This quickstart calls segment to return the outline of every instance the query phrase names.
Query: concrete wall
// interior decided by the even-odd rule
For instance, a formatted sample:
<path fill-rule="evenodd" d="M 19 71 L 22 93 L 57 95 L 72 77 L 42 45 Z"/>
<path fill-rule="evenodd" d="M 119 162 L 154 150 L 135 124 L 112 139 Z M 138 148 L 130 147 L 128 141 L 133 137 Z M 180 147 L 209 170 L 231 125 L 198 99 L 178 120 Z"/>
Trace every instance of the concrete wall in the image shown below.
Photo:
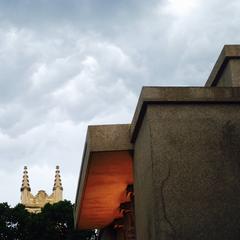
<path fill-rule="evenodd" d="M 240 45 L 225 45 L 222 50 L 216 62 L 206 83 L 205 86 L 210 87 L 210 86 L 227 87 L 239 87 L 240 85 Z"/>
<path fill-rule="evenodd" d="M 134 175 L 135 181 L 134 185 L 135 199 L 136 228 L 138 240 L 157 239 L 200 240 L 204 239 L 233 240 L 240 238 L 240 157 L 240 105 L 236 104 L 210 103 L 183 103 L 173 104 L 164 104 L 148 105 L 135 145 L 134 162 Z"/>
<path fill-rule="evenodd" d="M 240 60 L 238 59 L 230 59 L 222 74 L 216 85 L 216 86 L 221 87 L 239 87 L 240 85 Z"/>

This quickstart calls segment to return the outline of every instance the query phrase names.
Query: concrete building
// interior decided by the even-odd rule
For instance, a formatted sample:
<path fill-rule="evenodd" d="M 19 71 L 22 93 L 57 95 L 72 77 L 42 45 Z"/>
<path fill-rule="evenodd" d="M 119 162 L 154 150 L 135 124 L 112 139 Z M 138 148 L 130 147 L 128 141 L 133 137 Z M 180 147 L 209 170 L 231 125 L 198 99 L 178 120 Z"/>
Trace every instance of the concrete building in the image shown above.
<path fill-rule="evenodd" d="M 204 87 L 143 87 L 131 124 L 123 125 L 88 126 L 88 129 L 77 191 L 75 209 L 75 225 L 77 229 L 100 229 L 100 240 L 175 240 L 211 240 L 236 240 L 240 238 L 239 224 L 240 220 L 240 54 L 240 45 L 225 45 Z"/>
<path fill-rule="evenodd" d="M 63 189 L 62 186 L 60 174 L 59 166 L 56 166 L 55 178 L 54 182 L 53 191 L 51 195 L 49 195 L 43 190 L 38 191 L 38 192 L 35 196 L 31 194 L 31 189 L 30 187 L 28 173 L 26 165 L 24 168 L 22 184 L 21 189 L 21 204 L 25 205 L 26 210 L 33 213 L 39 213 L 46 203 L 50 203 L 51 204 L 56 203 L 62 200 Z"/>

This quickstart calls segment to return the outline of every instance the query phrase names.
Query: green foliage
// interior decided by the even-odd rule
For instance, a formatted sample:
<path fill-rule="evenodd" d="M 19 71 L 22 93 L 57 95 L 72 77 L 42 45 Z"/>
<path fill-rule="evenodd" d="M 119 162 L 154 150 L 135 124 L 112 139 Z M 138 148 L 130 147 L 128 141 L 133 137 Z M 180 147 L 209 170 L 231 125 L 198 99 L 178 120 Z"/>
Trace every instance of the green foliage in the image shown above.
<path fill-rule="evenodd" d="M 76 239 L 81 240 L 86 240 L 95 239 L 94 231 L 78 231 L 74 230 L 73 215 L 73 206 L 70 201 L 65 200 L 52 205 L 47 203 L 42 210 L 42 212 L 38 214 L 32 214 L 26 211 L 23 205 L 19 204 L 12 209 L 7 203 L 0 203 L 0 239 L 3 240 L 51 240 L 74 240 Z"/>

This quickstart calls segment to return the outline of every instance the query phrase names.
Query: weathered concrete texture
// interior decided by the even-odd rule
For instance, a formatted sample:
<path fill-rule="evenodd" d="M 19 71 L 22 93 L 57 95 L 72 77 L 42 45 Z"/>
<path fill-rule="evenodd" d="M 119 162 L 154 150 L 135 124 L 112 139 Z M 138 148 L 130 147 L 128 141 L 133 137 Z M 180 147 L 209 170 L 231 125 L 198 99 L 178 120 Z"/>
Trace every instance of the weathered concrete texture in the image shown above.
<path fill-rule="evenodd" d="M 141 92 L 131 125 L 131 141 L 134 142 L 137 137 L 138 131 L 142 121 L 148 104 L 171 103 L 176 103 L 180 104 L 185 102 L 194 103 L 206 102 L 213 103 L 230 102 L 228 103 L 235 102 L 240 102 L 240 87 L 233 87 L 235 88 L 227 87 L 216 88 L 212 87 L 211 88 L 201 87 L 143 87 Z"/>
<path fill-rule="evenodd" d="M 117 124 L 115 125 L 103 125 L 89 126 L 88 129 L 87 137 L 86 142 L 87 142 L 87 146 L 92 152 L 107 151 L 127 150 L 132 149 L 132 145 L 129 140 L 130 134 L 130 125 L 128 124 Z"/>
<path fill-rule="evenodd" d="M 224 240 L 235 240 L 240 238 L 239 224 L 240 220 L 240 159 L 240 103 L 190 103 L 186 102 L 180 104 L 172 103 L 147 104 L 147 106 L 135 145 L 134 162 L 134 177 L 135 207 L 137 239 L 142 240 L 150 239 L 207 240 L 213 239 Z"/>
<path fill-rule="evenodd" d="M 221 76 L 216 85 L 217 87 L 221 87 L 232 86 L 239 87 L 240 85 L 240 59 L 231 59 L 226 66 Z"/>
<path fill-rule="evenodd" d="M 240 45 L 225 45 L 213 69 L 207 81 L 205 86 L 209 87 L 210 86 L 239 87 L 240 85 Z"/>

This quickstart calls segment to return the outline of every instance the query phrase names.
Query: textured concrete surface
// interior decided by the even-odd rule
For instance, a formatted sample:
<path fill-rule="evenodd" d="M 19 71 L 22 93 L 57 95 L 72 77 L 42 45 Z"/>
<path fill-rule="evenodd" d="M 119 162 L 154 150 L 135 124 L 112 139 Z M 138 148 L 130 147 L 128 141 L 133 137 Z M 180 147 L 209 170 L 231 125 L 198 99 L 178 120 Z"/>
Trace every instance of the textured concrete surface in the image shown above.
<path fill-rule="evenodd" d="M 89 150 L 93 152 L 100 151 L 113 151 L 124 150 L 128 150 L 133 148 L 132 145 L 129 140 L 130 134 L 130 124 L 117 124 L 115 125 L 103 125 L 89 126 L 88 129 L 86 141 L 87 146 Z"/>
<path fill-rule="evenodd" d="M 233 87 L 223 87 L 219 88 L 209 87 L 210 88 L 202 87 L 143 87 L 141 92 L 135 112 L 133 118 L 130 131 L 131 133 L 131 141 L 134 142 L 137 137 L 141 123 L 145 114 L 146 108 L 148 104 L 156 104 L 163 103 L 161 104 L 172 103 L 176 103 L 180 104 L 185 102 L 194 103 L 207 102 L 211 103 L 230 102 L 228 103 L 235 102 L 240 102 L 240 88 L 236 87 L 232 88 Z"/>
<path fill-rule="evenodd" d="M 230 59 L 223 72 L 216 85 L 218 87 L 225 87 L 230 86 L 239 87 L 240 85 L 240 59 Z"/>
<path fill-rule="evenodd" d="M 225 45 L 217 61 L 214 66 L 212 71 L 207 81 L 205 86 L 209 87 L 211 86 L 238 87 L 240 86 L 240 45 Z"/>
<path fill-rule="evenodd" d="M 136 226 L 137 240 L 156 239 L 177 239 L 181 240 L 192 239 L 196 240 L 209 239 L 240 239 L 239 227 L 240 217 L 240 176 L 239 172 L 240 164 L 240 103 L 190 103 L 184 102 L 179 104 L 175 103 L 148 104 L 135 144 L 134 161 L 134 179 Z"/>

